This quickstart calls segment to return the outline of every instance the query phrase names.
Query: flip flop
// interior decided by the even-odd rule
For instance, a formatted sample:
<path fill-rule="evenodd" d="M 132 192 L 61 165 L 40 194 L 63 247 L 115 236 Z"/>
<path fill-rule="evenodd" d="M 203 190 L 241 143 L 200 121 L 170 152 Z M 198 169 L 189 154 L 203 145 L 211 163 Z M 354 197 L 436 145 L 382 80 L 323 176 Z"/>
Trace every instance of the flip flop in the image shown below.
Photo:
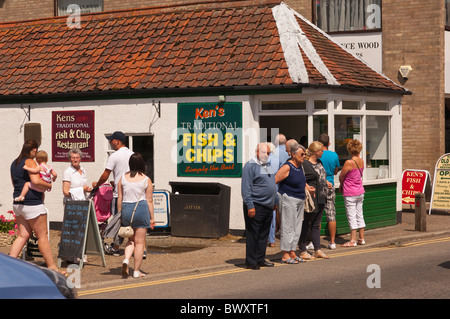
<path fill-rule="evenodd" d="M 297 256 L 297 257 L 294 258 L 294 260 L 298 261 L 300 263 L 306 262 L 306 260 L 304 260 L 301 258 Z"/>
<path fill-rule="evenodd" d="M 281 261 L 282 263 L 291 264 L 296 264 L 300 263 L 296 260 L 292 258 L 288 258 L 290 259 L 283 260 Z"/>

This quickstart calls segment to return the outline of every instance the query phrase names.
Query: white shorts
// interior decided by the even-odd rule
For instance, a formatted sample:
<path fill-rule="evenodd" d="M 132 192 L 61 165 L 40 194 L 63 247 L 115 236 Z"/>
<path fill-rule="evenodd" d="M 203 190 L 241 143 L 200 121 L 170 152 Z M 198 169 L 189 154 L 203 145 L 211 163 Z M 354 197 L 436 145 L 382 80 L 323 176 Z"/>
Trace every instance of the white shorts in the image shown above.
<path fill-rule="evenodd" d="M 47 210 L 43 204 L 37 205 L 32 205 L 14 204 L 13 207 L 13 212 L 14 212 L 16 216 L 21 216 L 25 218 L 25 220 L 28 220 L 36 218 L 41 215 L 46 214 L 47 214 Z"/>

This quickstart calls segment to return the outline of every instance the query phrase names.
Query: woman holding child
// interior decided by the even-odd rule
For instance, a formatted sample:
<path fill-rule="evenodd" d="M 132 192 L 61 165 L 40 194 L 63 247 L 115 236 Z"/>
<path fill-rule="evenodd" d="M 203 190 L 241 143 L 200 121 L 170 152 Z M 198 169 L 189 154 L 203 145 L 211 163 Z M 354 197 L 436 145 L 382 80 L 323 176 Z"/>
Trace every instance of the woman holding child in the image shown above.
<path fill-rule="evenodd" d="M 17 238 L 12 245 L 11 250 L 9 255 L 16 259 L 33 231 L 38 239 L 38 248 L 46 263 L 48 268 L 57 270 L 57 267 L 53 259 L 48 238 L 47 219 L 47 212 L 43 202 L 43 192 L 51 188 L 51 184 L 46 182 L 40 178 L 40 174 L 27 171 L 24 167 L 26 166 L 31 169 L 36 168 L 37 164 L 34 160 L 38 147 L 37 141 L 29 140 L 25 142 L 19 155 L 13 162 L 10 169 L 12 183 L 14 188 L 13 197 L 15 199 L 20 196 L 23 188 L 27 182 L 31 182 L 35 186 L 29 189 L 25 196 L 23 201 L 13 201 L 13 210 L 16 216 L 16 221 L 18 226 L 19 234 Z"/>

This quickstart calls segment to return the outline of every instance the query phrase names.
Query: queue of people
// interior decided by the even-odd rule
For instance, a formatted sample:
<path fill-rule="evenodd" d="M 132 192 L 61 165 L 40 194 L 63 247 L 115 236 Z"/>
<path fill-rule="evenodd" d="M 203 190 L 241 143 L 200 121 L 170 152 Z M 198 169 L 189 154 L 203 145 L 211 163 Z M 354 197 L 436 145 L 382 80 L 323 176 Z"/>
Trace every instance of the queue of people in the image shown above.
<path fill-rule="evenodd" d="M 244 203 L 244 216 L 246 228 L 246 265 L 250 270 L 274 265 L 266 259 L 266 250 L 270 228 L 274 229 L 272 220 L 279 220 L 281 263 L 296 264 L 316 258 L 330 258 L 321 250 L 320 237 L 320 230 L 323 213 L 325 212 L 330 236 L 328 249 L 336 249 L 336 220 L 334 178 L 341 168 L 337 154 L 328 150 L 329 140 L 327 135 L 323 134 L 306 148 L 294 139 L 286 140 L 285 136 L 281 134 L 275 138 L 277 142 L 282 141 L 289 158 L 281 159 L 280 151 L 275 148 L 276 156 L 271 157 L 269 143 L 259 143 L 255 153 L 255 157 L 245 164 L 242 176 L 241 190 Z M 351 140 L 346 147 L 352 158 L 345 162 L 339 177 L 340 189 L 343 194 L 348 222 L 351 230 L 351 240 L 340 246 L 349 247 L 365 244 L 364 235 L 365 226 L 362 207 L 364 196 L 364 189 L 362 183 L 362 175 L 364 163 L 360 156 L 362 145 L 359 140 Z M 307 212 L 305 210 L 305 203 L 308 193 L 312 198 L 314 208 Z M 310 254 L 307 248 L 310 241 L 314 254 Z M 278 218 L 272 218 L 274 210 Z M 355 239 L 359 229 L 359 240 Z M 297 255 L 297 245 L 300 251 Z M 271 238 L 269 245 L 274 242 Z"/>
<path fill-rule="evenodd" d="M 243 166 L 241 186 L 246 234 L 246 266 L 251 269 L 275 266 L 265 258 L 270 229 L 274 229 L 274 222 L 279 220 L 281 263 L 296 264 L 315 258 L 329 258 L 320 247 L 320 228 L 324 210 L 330 233 L 329 249 L 335 249 L 336 220 L 334 182 L 334 176 L 339 170 L 339 161 L 336 154 L 328 150 L 329 140 L 325 134 L 306 148 L 296 141 L 280 135 L 272 148 L 266 143 L 258 144 L 253 158 Z M 103 185 L 113 172 L 114 198 L 110 207 L 120 223 L 108 225 L 110 233 L 114 233 L 112 246 L 105 245 L 106 252 L 118 254 L 118 247 L 124 240 L 117 235 L 118 227 L 131 225 L 135 233 L 127 241 L 121 276 L 128 277 L 130 259 L 134 257 L 134 277 L 143 277 L 140 267 L 145 256 L 145 238 L 147 229 L 155 227 L 152 182 L 145 172 L 145 162 L 141 154 L 133 152 L 126 147 L 126 136 L 121 132 L 114 132 L 108 139 L 115 152 L 109 158 L 104 171 L 98 180 L 89 187 L 86 172 L 82 165 L 82 152 L 78 149 L 70 150 L 68 156 L 71 165 L 63 172 L 62 178 L 64 201 L 86 199 Z M 38 247 L 48 267 L 57 270 L 50 248 L 47 226 L 47 211 L 44 204 L 44 191 L 50 191 L 57 176 L 44 155 L 37 164 L 35 160 L 38 149 L 36 141 L 30 140 L 25 142 L 19 155 L 11 165 L 11 175 L 13 186 L 13 210 L 17 218 L 19 235 L 12 245 L 10 255 L 17 258 L 33 231 L 38 239 Z M 351 240 L 341 246 L 348 247 L 365 244 L 364 233 L 365 225 L 362 208 L 364 197 L 362 178 L 364 163 L 360 156 L 362 145 L 359 140 L 350 140 L 346 146 L 351 158 L 345 162 L 340 175 L 340 190 L 343 194 L 348 221 L 351 231 Z M 308 194 L 312 197 L 314 209 L 305 213 L 305 203 Z M 307 243 L 312 241 L 313 255 L 308 252 Z M 359 240 L 355 239 L 359 229 Z M 276 152 L 276 156 L 271 156 L 271 152 Z"/>

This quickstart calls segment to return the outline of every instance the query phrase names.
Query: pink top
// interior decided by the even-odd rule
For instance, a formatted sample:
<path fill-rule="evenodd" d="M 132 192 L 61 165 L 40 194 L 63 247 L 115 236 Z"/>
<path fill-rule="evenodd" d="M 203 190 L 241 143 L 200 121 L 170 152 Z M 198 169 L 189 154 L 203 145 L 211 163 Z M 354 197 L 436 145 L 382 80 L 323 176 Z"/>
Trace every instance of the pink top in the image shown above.
<path fill-rule="evenodd" d="M 343 184 L 343 196 L 358 196 L 364 193 L 365 192 L 362 184 L 362 180 L 361 176 L 363 172 L 364 168 L 356 169 L 356 168 L 350 171 L 349 171 L 345 177 Z"/>
<path fill-rule="evenodd" d="M 51 184 L 52 182 L 52 170 L 53 170 L 52 166 L 48 165 L 47 166 L 41 163 L 42 164 L 38 164 L 41 166 L 40 177 L 40 178 L 46 182 Z"/>

